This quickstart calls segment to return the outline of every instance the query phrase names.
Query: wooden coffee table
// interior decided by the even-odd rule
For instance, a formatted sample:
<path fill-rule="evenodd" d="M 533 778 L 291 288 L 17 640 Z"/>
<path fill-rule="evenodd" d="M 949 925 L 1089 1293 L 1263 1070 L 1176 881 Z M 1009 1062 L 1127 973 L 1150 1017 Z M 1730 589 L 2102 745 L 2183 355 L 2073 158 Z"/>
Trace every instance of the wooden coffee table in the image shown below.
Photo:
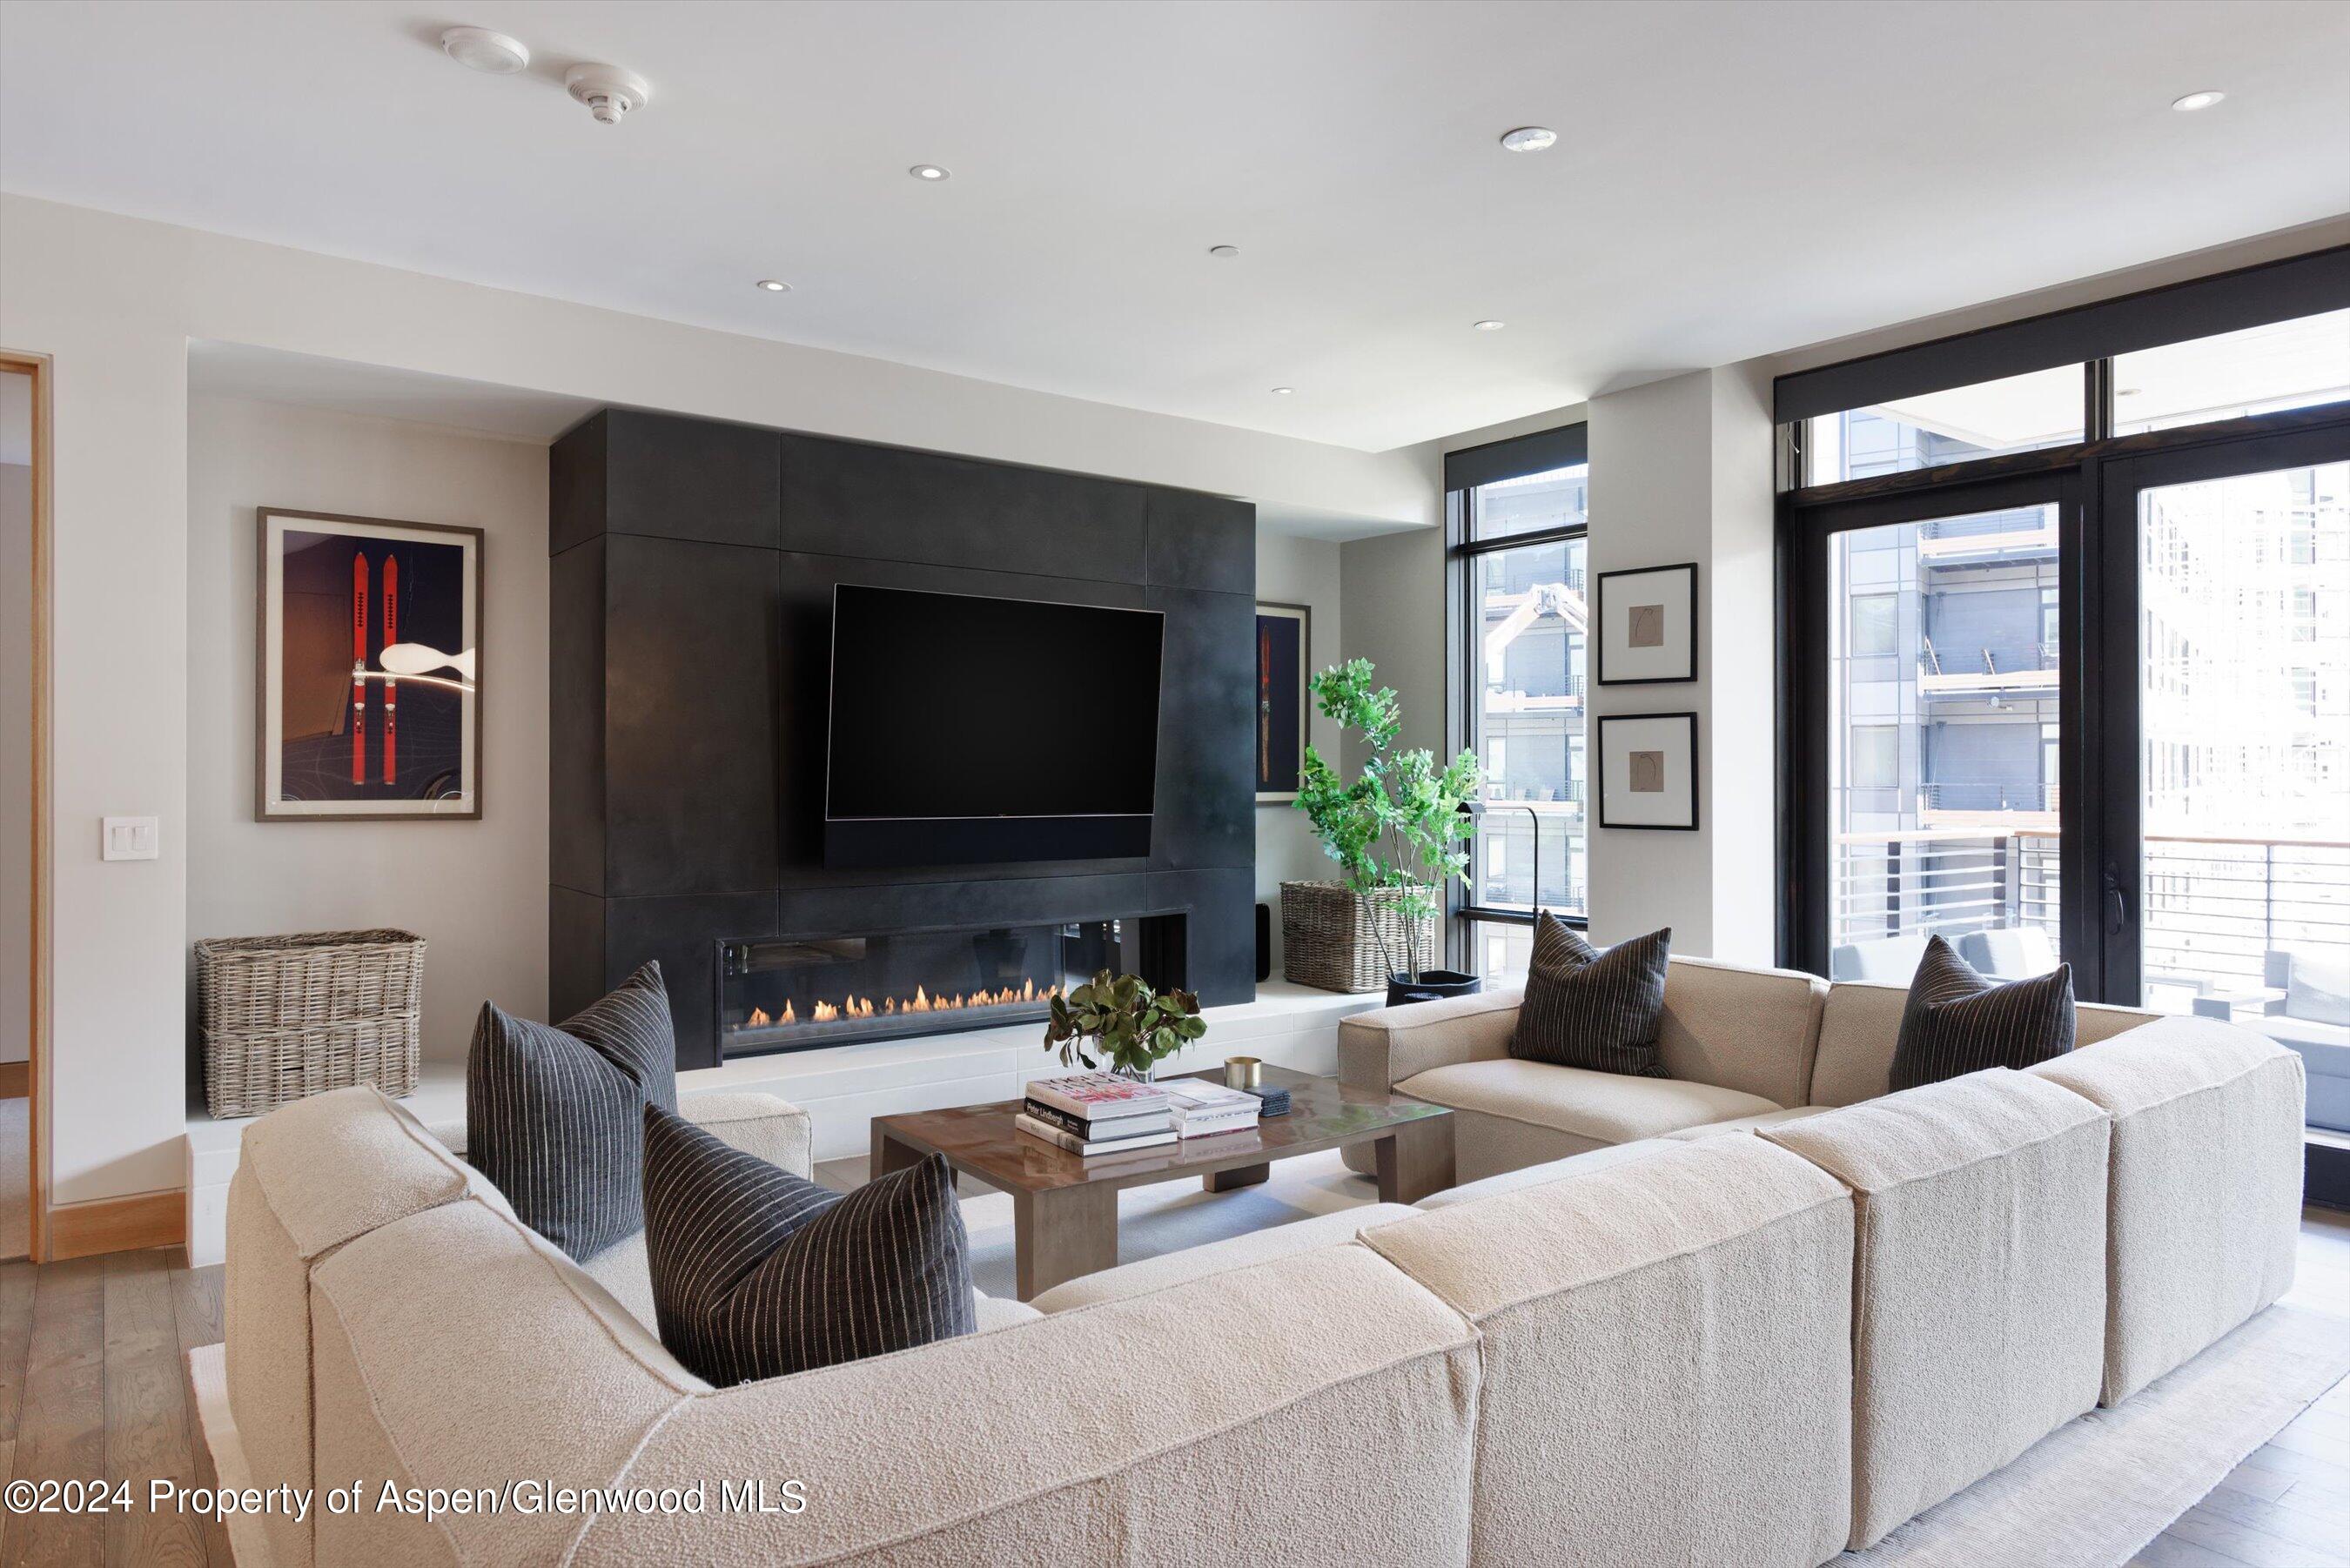
<path fill-rule="evenodd" d="M 1127 1153 L 1081 1158 L 1016 1129 L 1020 1100 L 878 1117 L 873 1120 L 870 1174 L 876 1177 L 913 1165 L 932 1152 L 944 1156 L 955 1169 L 1014 1198 L 1018 1296 L 1025 1301 L 1060 1282 L 1117 1265 L 1118 1193 L 1123 1189 L 1199 1176 L 1207 1191 L 1220 1192 L 1266 1181 L 1272 1161 L 1359 1144 L 1374 1145 L 1380 1200 L 1410 1203 L 1453 1185 L 1452 1127 L 1448 1108 L 1374 1090 L 1346 1087 L 1336 1080 L 1268 1066 L 1266 1082 L 1292 1090 L 1290 1114 L 1259 1121 L 1255 1129 L 1166 1144 Z M 1221 1072 L 1195 1075 L 1221 1080 Z"/>

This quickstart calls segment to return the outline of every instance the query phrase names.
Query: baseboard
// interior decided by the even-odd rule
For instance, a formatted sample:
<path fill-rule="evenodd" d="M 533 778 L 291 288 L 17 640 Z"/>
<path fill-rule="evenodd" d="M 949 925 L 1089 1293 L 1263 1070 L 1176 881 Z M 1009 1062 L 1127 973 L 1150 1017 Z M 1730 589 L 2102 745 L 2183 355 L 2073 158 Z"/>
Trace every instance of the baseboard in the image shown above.
<path fill-rule="evenodd" d="M 29 1096 L 29 1063 L 19 1061 L 0 1063 L 0 1099 L 23 1098 Z"/>
<path fill-rule="evenodd" d="M 186 1238 L 186 1193 L 174 1189 L 52 1206 L 47 1211 L 47 1261 L 56 1262 L 103 1253 L 182 1244 Z"/>

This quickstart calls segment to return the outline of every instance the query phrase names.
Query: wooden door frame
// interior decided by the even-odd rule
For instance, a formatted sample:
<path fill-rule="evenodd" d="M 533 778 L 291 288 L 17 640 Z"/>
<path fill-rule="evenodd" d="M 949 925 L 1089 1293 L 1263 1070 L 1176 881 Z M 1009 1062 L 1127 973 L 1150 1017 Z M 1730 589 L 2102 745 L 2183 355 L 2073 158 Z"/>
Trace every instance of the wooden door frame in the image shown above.
<path fill-rule="evenodd" d="M 0 374 L 22 374 L 30 379 L 32 496 L 31 579 L 29 859 L 28 986 L 29 992 L 27 1187 L 29 1256 L 35 1263 L 49 1261 L 47 1220 L 51 1032 L 52 870 L 49 825 L 52 653 L 53 469 L 51 382 L 53 369 L 50 356 L 0 349 Z"/>

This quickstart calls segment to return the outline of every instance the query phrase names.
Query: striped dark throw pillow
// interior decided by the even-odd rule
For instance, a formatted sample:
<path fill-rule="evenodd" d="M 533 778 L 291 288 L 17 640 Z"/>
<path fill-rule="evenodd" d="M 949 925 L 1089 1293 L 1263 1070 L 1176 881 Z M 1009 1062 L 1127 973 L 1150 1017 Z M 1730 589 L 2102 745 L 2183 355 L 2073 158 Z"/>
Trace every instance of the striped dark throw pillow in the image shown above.
<path fill-rule="evenodd" d="M 518 1019 L 488 1002 L 482 1008 L 470 1049 L 466 1083 L 467 1159 L 496 1186 L 522 1220 L 576 1260 L 584 1261 L 641 1229 L 641 1116 L 646 1104 L 675 1109 L 675 1040 L 659 965 L 648 962 L 616 991 L 558 1026 Z"/>
<path fill-rule="evenodd" d="M 1981 974 L 1938 935 L 1929 940 L 1905 1004 L 1890 1072 L 1889 1088 L 1898 1091 L 1992 1068 L 2021 1069 L 2069 1052 L 2075 1044 L 2076 1015 L 2069 963 L 2041 976 L 2002 983 Z"/>
<path fill-rule="evenodd" d="M 681 1364 L 719 1387 L 844 1363 L 971 1333 L 975 1325 L 967 1240 L 948 1162 L 938 1154 L 840 1195 L 726 1144 L 674 1115 L 649 1106 L 644 1112 L 646 1245 L 659 1335 Z"/>
<path fill-rule="evenodd" d="M 1667 1076 L 1659 1044 L 1671 934 L 1670 927 L 1618 944 L 1602 952 L 1547 912 L 1538 915 L 1525 991 L 1508 1050 L 1513 1057 L 1622 1075 Z"/>

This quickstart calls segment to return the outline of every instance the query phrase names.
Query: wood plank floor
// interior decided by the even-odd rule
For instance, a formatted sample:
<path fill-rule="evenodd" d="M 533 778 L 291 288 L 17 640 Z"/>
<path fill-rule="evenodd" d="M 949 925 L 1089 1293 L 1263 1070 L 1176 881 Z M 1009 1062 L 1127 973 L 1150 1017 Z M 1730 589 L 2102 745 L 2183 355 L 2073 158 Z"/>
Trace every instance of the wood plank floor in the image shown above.
<path fill-rule="evenodd" d="M 221 1339 L 221 1268 L 190 1269 L 178 1248 L 49 1264 L 0 1263 L 0 1478 L 130 1480 L 142 1506 L 128 1515 L 0 1515 L 0 1568 L 128 1568 L 134 1564 L 230 1566 L 226 1536 L 210 1522 L 147 1513 L 143 1487 L 157 1475 L 212 1482 L 183 1366 L 186 1350 Z M 2344 1382 L 2248 1459 L 2134 1560 L 2147 1568 L 2350 1568 L 2350 1381 Z M 2350 1215 L 2305 1210 L 2296 1288 L 2286 1300 L 2331 1311 L 2350 1311 Z"/>

